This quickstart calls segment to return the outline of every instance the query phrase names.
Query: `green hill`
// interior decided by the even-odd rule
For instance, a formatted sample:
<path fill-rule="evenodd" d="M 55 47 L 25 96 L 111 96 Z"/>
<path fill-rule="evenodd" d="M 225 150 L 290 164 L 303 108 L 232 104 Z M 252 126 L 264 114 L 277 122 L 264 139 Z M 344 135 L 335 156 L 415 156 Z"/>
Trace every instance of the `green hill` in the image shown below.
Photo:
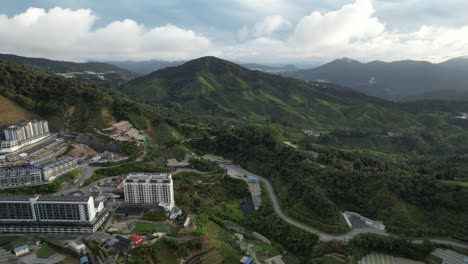
<path fill-rule="evenodd" d="M 110 64 L 98 62 L 91 62 L 79 63 L 63 61 L 58 61 L 41 58 L 32 58 L 6 54 L 0 54 L 0 59 L 2 59 L 14 63 L 34 68 L 40 71 L 51 74 L 60 75 L 65 77 L 83 81 L 105 88 L 114 88 L 136 77 L 136 74 L 129 71 Z"/>
<path fill-rule="evenodd" d="M 122 86 L 120 90 L 135 99 L 140 101 L 165 105 L 186 113 L 236 118 L 257 122 L 270 122 L 293 127 L 343 127 L 354 126 L 373 127 L 391 123 L 398 123 L 402 125 L 415 122 L 405 119 L 411 117 L 400 114 L 397 110 L 386 110 L 382 108 L 392 105 L 392 103 L 355 92 L 349 89 L 331 84 L 309 83 L 253 70 L 249 70 L 231 62 L 212 57 L 203 57 L 186 63 L 180 66 L 166 68 L 133 80 Z M 366 111 L 352 111 L 356 107 L 364 104 L 369 104 L 368 111 L 386 112 L 370 114 Z"/>
<path fill-rule="evenodd" d="M 27 118 L 37 116 L 49 119 L 55 128 L 63 128 L 66 121 L 75 130 L 88 130 L 93 127 L 101 128 L 118 119 L 126 119 L 131 120 L 145 115 L 155 119 L 161 112 L 155 108 L 136 103 L 121 96 L 114 95 L 83 82 L 47 74 L 34 69 L 9 62 L 0 59 L 0 97 L 8 105 L 2 104 L 2 110 L 12 111 L 16 116 L 0 114 L 0 124 L 18 120 L 9 120 Z"/>

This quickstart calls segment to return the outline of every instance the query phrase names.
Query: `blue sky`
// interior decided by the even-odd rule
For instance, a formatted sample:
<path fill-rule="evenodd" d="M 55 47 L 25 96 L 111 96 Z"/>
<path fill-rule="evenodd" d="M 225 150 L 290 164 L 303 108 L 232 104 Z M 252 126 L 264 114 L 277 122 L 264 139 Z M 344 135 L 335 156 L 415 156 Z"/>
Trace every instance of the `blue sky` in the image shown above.
<path fill-rule="evenodd" d="M 76 0 L 0 0 L 0 38 L 9 40 L 0 44 L 0 52 L 80 61 L 89 60 L 140 60 L 155 59 L 170 60 L 189 59 L 205 55 L 214 55 L 238 61 L 272 63 L 301 63 L 329 60 L 338 57 L 352 57 L 363 61 L 377 59 L 385 60 L 412 59 L 439 61 L 452 57 L 468 55 L 468 39 L 462 35 L 468 32 L 468 0 L 326 0 L 322 1 L 304 0 L 148 0 Z"/>

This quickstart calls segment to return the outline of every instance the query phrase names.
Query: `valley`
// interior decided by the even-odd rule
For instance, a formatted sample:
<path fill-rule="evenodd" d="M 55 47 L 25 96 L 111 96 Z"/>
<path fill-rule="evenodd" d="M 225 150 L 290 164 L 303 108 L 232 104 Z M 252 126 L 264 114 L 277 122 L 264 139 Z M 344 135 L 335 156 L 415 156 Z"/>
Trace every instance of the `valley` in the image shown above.
<path fill-rule="evenodd" d="M 76 188 L 91 192 L 98 190 L 115 190 L 111 182 L 133 172 L 159 173 L 173 170 L 168 165 L 168 160 L 185 161 L 187 154 L 191 157 L 180 173 L 174 173 L 175 201 L 188 214 L 197 216 L 198 231 L 189 234 L 201 240 L 202 250 L 185 244 L 188 252 L 180 244 L 174 252 L 180 260 L 207 254 L 211 259 L 226 256 L 225 260 L 233 261 L 245 252 L 231 245 L 237 241 L 233 234 L 240 230 L 245 236 L 257 231 L 273 242 L 273 252 L 287 252 L 283 259 L 288 263 L 304 263 L 308 260 L 326 258 L 326 254 L 343 254 L 345 262 L 372 252 L 372 247 L 361 245 L 373 240 L 373 245 L 399 243 L 414 251 L 382 247 L 377 251 L 406 256 L 411 259 L 426 260 L 435 247 L 445 246 L 463 253 L 468 239 L 466 222 L 468 195 L 466 172 L 468 125 L 458 113 L 466 113 L 466 104 L 442 101 L 432 104 L 417 102 L 396 103 L 372 97 L 332 83 L 305 82 L 244 68 L 231 62 L 212 57 L 205 57 L 174 67 L 160 70 L 110 89 L 81 80 L 51 75 L 31 68 L 0 60 L 2 79 L 0 86 L 2 105 L 10 114 L 1 116 L 0 121 L 5 125 L 35 116 L 53 120 L 52 127 L 67 134 L 80 133 L 93 135 L 103 142 L 110 140 L 95 132 L 126 119 L 137 129 L 148 133 L 148 140 L 133 161 L 97 167 L 83 165 L 83 175 L 57 194 L 71 193 Z M 217 154 L 229 159 L 260 179 L 262 196 L 261 210 L 252 212 L 243 208 L 252 202 L 244 181 L 227 178 L 218 165 L 202 158 L 206 154 Z M 349 229 L 342 217 L 342 211 L 350 211 L 384 222 L 385 231 L 366 228 Z M 166 250 L 172 243 L 166 242 L 134 249 L 133 254 L 147 258 L 154 256 L 151 250 Z M 255 240 L 261 260 L 271 257 L 264 242 Z M 122 256 L 119 261 L 131 263 L 132 259 Z M 123 200 L 107 203 L 111 208 Z M 216 229 L 216 235 L 210 232 L 206 227 Z"/>

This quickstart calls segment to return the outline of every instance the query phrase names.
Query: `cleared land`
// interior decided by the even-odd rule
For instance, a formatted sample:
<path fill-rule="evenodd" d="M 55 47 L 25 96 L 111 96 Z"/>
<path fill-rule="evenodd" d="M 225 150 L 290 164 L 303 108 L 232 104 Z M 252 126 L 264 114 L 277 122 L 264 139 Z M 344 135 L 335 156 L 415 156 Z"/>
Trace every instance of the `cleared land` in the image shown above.
<path fill-rule="evenodd" d="M 37 118 L 37 116 L 25 110 L 20 106 L 15 103 L 6 97 L 0 96 L 0 126 L 4 126 L 15 123 L 22 120 L 28 119 L 32 119 Z"/>

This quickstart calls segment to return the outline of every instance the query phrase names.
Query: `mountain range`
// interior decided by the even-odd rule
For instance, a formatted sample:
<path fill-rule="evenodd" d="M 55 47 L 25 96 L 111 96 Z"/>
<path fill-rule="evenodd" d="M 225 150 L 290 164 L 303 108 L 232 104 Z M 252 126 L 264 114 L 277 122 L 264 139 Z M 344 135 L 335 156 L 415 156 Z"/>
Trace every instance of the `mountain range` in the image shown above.
<path fill-rule="evenodd" d="M 91 62 L 79 63 L 64 61 L 59 61 L 40 58 L 31 58 L 8 54 L 0 54 L 0 59 L 14 63 L 38 69 L 39 71 L 60 76 L 67 78 L 71 78 L 84 81 L 99 86 L 110 89 L 116 87 L 129 80 L 136 77 L 136 74 L 111 64 L 99 62 Z"/>
<path fill-rule="evenodd" d="M 297 128 L 310 127 L 328 129 L 340 127 L 383 128 L 406 127 L 414 125 L 421 126 L 421 121 L 412 114 L 426 111 L 465 112 L 465 104 L 441 102 L 397 104 L 361 93 L 332 83 L 320 82 L 306 82 L 260 71 L 248 69 L 238 64 L 214 57 L 205 57 L 186 62 L 179 66 L 167 67 L 120 84 L 108 83 L 101 85 L 85 79 L 83 83 L 75 82 L 80 78 L 63 78 L 47 75 L 48 72 L 55 76 L 58 71 L 118 70 L 117 66 L 101 63 L 80 63 L 62 62 L 3 55 L 9 60 L 2 63 L 10 69 L 22 69 L 20 75 L 14 74 L 20 81 L 11 80 L 6 87 L 13 87 L 3 92 L 4 96 L 31 108 L 47 112 L 49 108 L 57 108 L 58 101 L 69 100 L 73 101 L 80 97 L 81 89 L 85 89 L 85 94 L 102 94 L 102 90 L 91 87 L 88 83 L 104 88 L 111 88 L 112 93 L 118 93 L 116 97 L 111 94 L 97 100 L 81 100 L 85 108 L 95 103 L 99 105 L 106 102 L 105 97 L 116 98 L 123 95 L 149 105 L 155 104 L 169 108 L 178 113 L 205 118 L 218 118 L 260 123 L 274 123 Z M 347 65 L 352 69 L 357 65 L 367 65 L 353 60 L 338 60 L 321 67 L 322 69 L 336 65 Z M 53 87 L 49 87 L 54 100 L 50 100 L 35 92 L 44 90 L 44 80 L 52 80 Z M 430 63 L 405 61 L 399 64 L 422 64 L 432 67 Z M 53 88 L 62 89 L 62 95 L 55 97 Z M 113 109 L 113 104 L 109 105 L 101 113 L 109 113 L 109 109 Z M 445 67 L 437 66 L 449 72 L 451 63 L 447 63 Z M 70 89 L 58 88 L 66 84 L 71 87 L 81 87 Z M 32 84 L 22 82 L 28 79 L 35 80 Z M 377 65 L 387 64 L 380 62 L 373 62 Z M 15 63 L 26 65 L 28 67 L 21 67 Z M 74 105 L 65 101 L 66 106 Z M 32 70 L 31 64 L 37 71 Z"/>
<path fill-rule="evenodd" d="M 414 61 L 410 60 L 390 62 L 375 61 L 364 63 L 347 58 L 343 58 L 331 62 L 316 68 L 310 69 L 283 72 L 282 75 L 308 81 L 331 82 L 350 87 L 366 94 L 391 100 L 420 99 L 433 98 L 427 94 L 437 94 L 437 99 L 468 99 L 468 97 L 460 97 L 456 95 L 468 93 L 468 58 L 458 58 L 435 64 L 424 61 Z"/>
<path fill-rule="evenodd" d="M 169 67 L 173 67 L 181 65 L 188 61 L 171 61 L 151 60 L 146 61 L 112 61 L 108 63 L 116 66 L 120 68 L 128 70 L 139 75 L 146 75 L 152 72 Z M 257 70 L 266 72 L 275 73 L 287 71 L 298 70 L 298 68 L 293 65 L 276 66 L 266 65 L 255 63 L 239 63 L 244 67 L 253 70 Z"/>

